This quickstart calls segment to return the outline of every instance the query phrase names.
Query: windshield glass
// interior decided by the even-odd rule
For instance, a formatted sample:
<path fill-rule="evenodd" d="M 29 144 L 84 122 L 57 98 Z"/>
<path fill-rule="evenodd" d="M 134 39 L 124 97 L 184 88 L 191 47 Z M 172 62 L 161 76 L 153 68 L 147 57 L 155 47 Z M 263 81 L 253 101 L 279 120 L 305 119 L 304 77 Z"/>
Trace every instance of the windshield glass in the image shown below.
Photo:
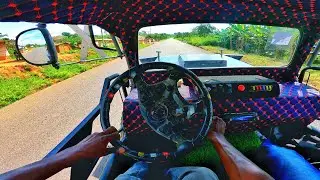
<path fill-rule="evenodd" d="M 270 66 L 286 66 L 290 61 L 296 48 L 300 35 L 299 30 L 291 28 L 259 25 L 210 23 L 211 24 L 183 24 L 163 25 L 147 27 L 140 29 L 139 34 L 139 55 L 140 63 L 155 62 L 159 61 L 175 63 L 187 68 L 192 68 L 196 69 L 203 68 L 232 67 Z"/>

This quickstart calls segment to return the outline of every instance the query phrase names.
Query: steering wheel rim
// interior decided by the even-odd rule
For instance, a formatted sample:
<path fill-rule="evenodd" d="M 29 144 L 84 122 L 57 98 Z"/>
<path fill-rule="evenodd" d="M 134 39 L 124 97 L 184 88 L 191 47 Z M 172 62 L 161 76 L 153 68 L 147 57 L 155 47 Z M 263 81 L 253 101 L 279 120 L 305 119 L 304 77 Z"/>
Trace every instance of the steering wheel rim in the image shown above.
<path fill-rule="evenodd" d="M 139 104 L 142 116 L 145 118 L 149 126 L 155 131 L 162 136 L 167 137 L 155 129 L 154 124 L 151 123 L 150 116 L 146 115 L 147 111 L 142 97 L 145 95 L 142 89 L 147 83 L 143 79 L 143 75 L 147 70 L 156 69 L 164 69 L 170 72 L 169 76 L 166 80 L 150 85 L 156 88 L 164 81 L 168 84 L 168 79 L 172 78 L 171 73 L 177 73 L 174 75 L 178 75 L 186 77 L 191 80 L 195 84 L 199 91 L 202 95 L 202 100 L 204 105 L 203 109 L 205 109 L 204 113 L 205 115 L 201 128 L 196 138 L 192 139 L 192 141 L 185 141 L 178 135 L 181 135 L 180 131 L 174 135 L 180 137 L 175 139 L 174 138 L 170 139 L 179 144 L 176 152 L 156 152 L 152 153 L 138 152 L 133 150 L 128 147 L 121 141 L 114 141 L 110 143 L 115 147 L 121 147 L 126 150 L 124 155 L 131 157 L 138 160 L 142 160 L 148 162 L 159 161 L 163 162 L 176 157 L 184 153 L 189 151 L 194 145 L 200 143 L 205 137 L 209 129 L 212 122 L 212 104 L 210 95 L 205 86 L 198 78 L 194 73 L 189 70 L 177 65 L 169 63 L 159 62 L 154 62 L 152 63 L 148 63 L 142 64 L 126 71 L 113 81 L 111 85 L 105 93 L 102 100 L 101 107 L 101 115 L 100 119 L 102 127 L 104 130 L 110 127 L 109 114 L 110 109 L 110 105 L 112 101 L 114 96 L 119 89 L 131 79 L 133 79 L 137 86 L 139 97 Z M 175 107 L 181 105 L 181 102 L 188 104 L 190 102 L 183 102 L 184 99 L 179 92 L 178 94 L 176 89 L 172 96 L 180 96 L 172 101 L 177 101 Z M 183 113 L 189 113 L 189 108 L 188 110 Z M 167 115 L 167 121 L 170 121 Z M 171 85 L 175 83 L 177 82 L 172 82 Z M 174 131 L 171 129 L 172 133 Z"/>

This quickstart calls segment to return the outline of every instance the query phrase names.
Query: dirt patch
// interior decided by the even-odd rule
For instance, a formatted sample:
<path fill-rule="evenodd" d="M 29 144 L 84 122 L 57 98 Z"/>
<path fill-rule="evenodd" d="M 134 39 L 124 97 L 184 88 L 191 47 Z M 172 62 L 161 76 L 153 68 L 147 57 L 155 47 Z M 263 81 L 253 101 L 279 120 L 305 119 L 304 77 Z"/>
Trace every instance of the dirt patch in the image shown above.
<path fill-rule="evenodd" d="M 36 76 L 42 77 L 43 75 L 41 72 L 41 68 L 39 67 L 26 64 L 24 65 L 6 66 L 0 67 L 0 76 L 4 78 L 9 78 L 16 77 L 23 78 L 27 78 L 33 75 L 38 75 Z"/>
<path fill-rule="evenodd" d="M 60 60 L 61 58 L 61 61 L 70 62 L 78 62 L 80 59 L 80 53 L 74 53 L 70 54 L 59 54 L 58 56 Z"/>

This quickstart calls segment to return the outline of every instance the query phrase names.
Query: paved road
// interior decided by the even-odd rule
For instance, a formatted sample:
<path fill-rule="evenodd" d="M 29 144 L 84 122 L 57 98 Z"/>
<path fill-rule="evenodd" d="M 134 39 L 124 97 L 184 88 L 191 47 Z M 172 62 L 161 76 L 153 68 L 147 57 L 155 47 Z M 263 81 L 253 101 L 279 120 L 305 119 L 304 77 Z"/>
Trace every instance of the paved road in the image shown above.
<path fill-rule="evenodd" d="M 46 48 L 47 47 L 39 47 L 31 49 L 27 52 L 23 53 L 24 58 L 29 61 L 36 64 L 44 64 L 50 61 L 49 57 L 48 56 L 48 52 Z"/>
<path fill-rule="evenodd" d="M 209 52 L 197 47 L 193 46 L 190 45 L 174 39 L 169 39 L 167 40 L 161 41 L 156 43 L 151 46 L 144 48 L 140 53 L 139 51 L 140 58 L 141 56 L 146 57 L 153 57 L 157 56 L 156 50 L 157 51 L 161 51 L 161 56 L 171 55 L 175 55 L 180 54 L 180 55 L 187 54 L 208 54 Z"/>
<path fill-rule="evenodd" d="M 0 147 L 1 151 L 0 162 L 0 173 L 40 159 L 43 157 L 65 137 L 92 109 L 98 103 L 103 82 L 105 77 L 115 73 L 120 73 L 126 70 L 127 66 L 125 60 L 117 59 L 64 81 L 31 95 L 4 108 L 0 109 Z M 185 44 L 175 40 L 167 40 L 153 45 L 142 50 L 140 53 L 145 56 L 149 55 L 154 55 L 156 50 L 162 51 L 162 55 L 169 55 L 173 53 L 191 52 L 196 53 L 205 53 L 201 49 Z M 120 117 L 122 109 L 122 104 L 119 96 L 115 96 L 115 101 L 111 117 L 116 121 L 112 124 L 119 124 Z M 68 170 L 67 170 L 53 177 L 53 179 L 68 179 Z M 98 120 L 95 126 L 95 130 L 101 130 Z"/>

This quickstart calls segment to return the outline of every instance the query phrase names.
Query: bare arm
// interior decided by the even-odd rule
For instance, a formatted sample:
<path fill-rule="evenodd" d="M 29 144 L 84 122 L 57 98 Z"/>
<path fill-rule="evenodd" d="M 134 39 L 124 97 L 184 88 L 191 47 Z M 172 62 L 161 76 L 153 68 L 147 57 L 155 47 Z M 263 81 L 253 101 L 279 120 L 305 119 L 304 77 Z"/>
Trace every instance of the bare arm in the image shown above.
<path fill-rule="evenodd" d="M 46 179 L 67 167 L 69 167 L 78 159 L 77 155 L 72 155 L 73 153 L 68 149 L 66 150 L 53 156 L 25 166 L 8 172 L 0 176 L 0 179 Z"/>
<path fill-rule="evenodd" d="M 77 161 L 84 158 L 93 158 L 100 157 L 106 155 L 107 150 L 106 146 L 112 139 L 119 138 L 119 135 L 114 127 L 109 127 L 106 131 L 99 133 L 95 133 L 90 135 L 78 144 L 63 151 L 53 156 L 25 166 L 8 172 L 0 175 L 0 179 L 31 179 L 35 180 L 40 179 L 45 179 L 50 177 L 63 169 L 71 166 Z"/>
<path fill-rule="evenodd" d="M 230 179 L 240 179 L 265 180 L 274 179 L 270 175 L 261 169 L 251 161 L 229 143 L 224 136 L 225 128 L 226 124 L 222 119 L 218 118 L 215 125 L 214 129 L 208 133 L 208 138 L 212 143 L 217 151 L 223 164 L 228 175 Z"/>

